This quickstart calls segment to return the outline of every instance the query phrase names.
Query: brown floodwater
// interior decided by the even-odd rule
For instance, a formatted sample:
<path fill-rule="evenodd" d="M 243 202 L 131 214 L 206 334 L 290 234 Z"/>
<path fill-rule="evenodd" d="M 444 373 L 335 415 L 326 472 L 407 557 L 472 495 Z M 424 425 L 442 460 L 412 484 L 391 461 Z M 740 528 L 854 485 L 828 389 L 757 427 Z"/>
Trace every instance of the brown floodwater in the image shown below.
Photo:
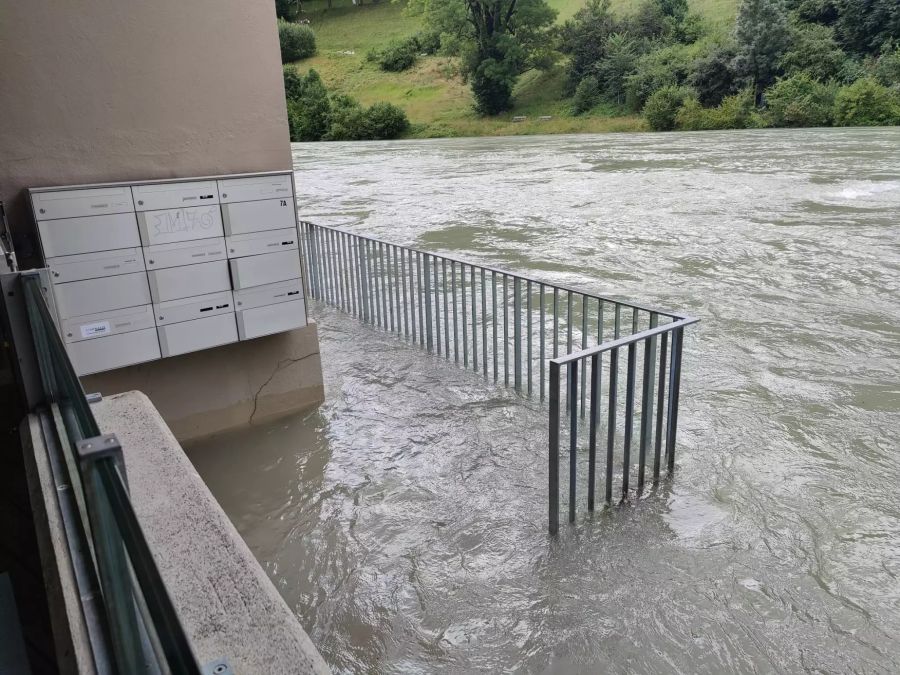
<path fill-rule="evenodd" d="M 900 128 L 530 137 L 365 143 L 300 144 L 293 146 L 300 214 L 304 219 L 536 276 L 540 279 L 693 314 L 703 322 L 688 330 L 685 346 L 676 476 L 646 497 L 562 527 L 556 539 L 546 533 L 546 408 L 324 305 L 310 307 L 320 331 L 327 400 L 313 412 L 192 445 L 190 458 L 335 672 L 431 673 L 436 672 L 897 672 L 900 668 Z"/>

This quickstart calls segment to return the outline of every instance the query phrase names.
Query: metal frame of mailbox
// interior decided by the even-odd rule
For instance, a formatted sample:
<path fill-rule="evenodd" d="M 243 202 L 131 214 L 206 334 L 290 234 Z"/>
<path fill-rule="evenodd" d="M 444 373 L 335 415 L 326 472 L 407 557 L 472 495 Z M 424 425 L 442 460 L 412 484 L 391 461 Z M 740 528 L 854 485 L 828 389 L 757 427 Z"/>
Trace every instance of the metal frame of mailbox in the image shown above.
<path fill-rule="evenodd" d="M 297 255 L 301 264 L 299 283 L 302 291 L 301 298 L 304 302 L 304 321 L 307 326 L 309 322 L 308 297 L 309 291 L 306 280 L 306 268 L 307 262 L 304 258 L 302 248 L 299 244 L 300 240 L 299 220 L 297 212 L 297 194 L 295 174 L 292 170 L 271 171 L 182 177 L 148 180 L 138 180 L 92 183 L 58 186 L 45 186 L 28 188 L 29 204 L 38 235 L 38 240 L 42 260 L 46 262 L 47 258 L 44 248 L 43 238 L 37 225 L 39 218 L 35 208 L 33 196 L 41 193 L 60 192 L 123 187 L 132 188 L 136 186 L 172 184 L 206 181 L 216 181 L 218 191 L 218 181 L 241 179 L 290 176 L 290 182 L 294 228 L 298 240 Z M 63 319 L 59 316 L 55 302 L 51 302 L 57 326 L 61 328 Z M 220 195 L 217 204 L 221 208 L 223 204 Z M 145 267 L 145 273 L 149 273 L 150 269 Z M 161 354 L 160 359 L 169 358 Z M 235 306 L 234 310 L 237 320 L 237 310 Z M 138 213 L 136 205 L 133 213 Z M 142 249 L 146 249 L 142 240 Z M 231 259 L 226 255 L 226 261 Z M 108 369 L 113 371 L 118 367 Z"/>

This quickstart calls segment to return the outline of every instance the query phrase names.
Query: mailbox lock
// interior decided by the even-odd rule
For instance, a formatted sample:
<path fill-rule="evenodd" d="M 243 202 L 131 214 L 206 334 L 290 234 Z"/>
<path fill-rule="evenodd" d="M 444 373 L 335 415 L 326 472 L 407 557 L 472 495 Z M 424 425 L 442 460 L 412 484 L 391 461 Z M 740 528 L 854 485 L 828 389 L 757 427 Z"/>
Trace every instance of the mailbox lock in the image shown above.
<path fill-rule="evenodd" d="M 138 203 L 139 205 L 143 205 L 144 204 L 143 200 L 139 200 Z"/>
<path fill-rule="evenodd" d="M 45 214 L 45 209 L 41 208 L 40 207 L 39 212 L 43 214 L 44 212 Z"/>
<path fill-rule="evenodd" d="M 227 198 L 227 193 L 222 193 L 222 197 L 224 198 Z"/>

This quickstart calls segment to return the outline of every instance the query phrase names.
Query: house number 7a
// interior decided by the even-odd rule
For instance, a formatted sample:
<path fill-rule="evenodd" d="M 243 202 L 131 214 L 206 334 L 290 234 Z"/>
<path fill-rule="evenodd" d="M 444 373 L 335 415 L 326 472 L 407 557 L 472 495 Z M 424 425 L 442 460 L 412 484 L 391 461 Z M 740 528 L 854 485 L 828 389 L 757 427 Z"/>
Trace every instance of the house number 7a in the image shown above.
<path fill-rule="evenodd" d="M 280 205 L 284 207 L 285 206 L 287 206 L 287 201 L 285 200 L 280 200 Z"/>

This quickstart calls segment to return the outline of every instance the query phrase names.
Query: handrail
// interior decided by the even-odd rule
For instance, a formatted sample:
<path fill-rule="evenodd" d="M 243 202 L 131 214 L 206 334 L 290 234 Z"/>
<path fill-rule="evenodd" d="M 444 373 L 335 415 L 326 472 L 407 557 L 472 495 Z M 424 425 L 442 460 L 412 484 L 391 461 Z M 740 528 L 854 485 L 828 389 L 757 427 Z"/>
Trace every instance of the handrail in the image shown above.
<path fill-rule="evenodd" d="M 100 601 L 105 616 L 86 620 L 95 666 L 100 673 L 167 672 L 200 675 L 201 669 L 157 567 L 130 500 L 125 479 L 122 450 L 115 436 L 102 436 L 44 297 L 40 272 L 20 273 L 26 314 L 43 391 L 42 408 L 58 411 L 63 426 L 56 425 L 56 440 L 52 445 L 60 449 L 62 460 L 53 462 L 57 470 L 67 473 L 66 479 L 76 497 L 73 504 L 79 526 L 66 528 L 69 551 L 73 558 L 88 550 L 85 584 L 99 579 Z M 93 602 L 95 593 L 82 588 L 82 602 Z"/>
<path fill-rule="evenodd" d="M 693 324 L 698 323 L 701 319 L 690 317 L 686 317 L 677 321 L 652 328 L 627 336 L 618 339 L 605 342 L 597 346 L 552 359 L 549 362 L 562 365 L 588 358 L 596 354 L 600 354 L 641 341 L 654 336 Z"/>
<path fill-rule="evenodd" d="M 585 295 L 595 300 L 618 304 L 624 307 L 650 313 L 654 313 L 674 319 L 682 319 L 688 317 L 679 313 L 646 306 L 627 301 L 619 300 L 575 289 L 564 285 L 554 284 L 521 274 L 479 263 L 464 258 L 454 257 L 438 254 L 413 247 L 390 243 L 370 236 L 352 232 L 339 227 L 317 224 L 301 220 L 301 224 L 350 236 L 354 238 L 402 248 L 413 253 L 424 254 L 441 259 L 475 267 L 523 281 L 528 281 L 557 289 L 562 291 Z"/>

